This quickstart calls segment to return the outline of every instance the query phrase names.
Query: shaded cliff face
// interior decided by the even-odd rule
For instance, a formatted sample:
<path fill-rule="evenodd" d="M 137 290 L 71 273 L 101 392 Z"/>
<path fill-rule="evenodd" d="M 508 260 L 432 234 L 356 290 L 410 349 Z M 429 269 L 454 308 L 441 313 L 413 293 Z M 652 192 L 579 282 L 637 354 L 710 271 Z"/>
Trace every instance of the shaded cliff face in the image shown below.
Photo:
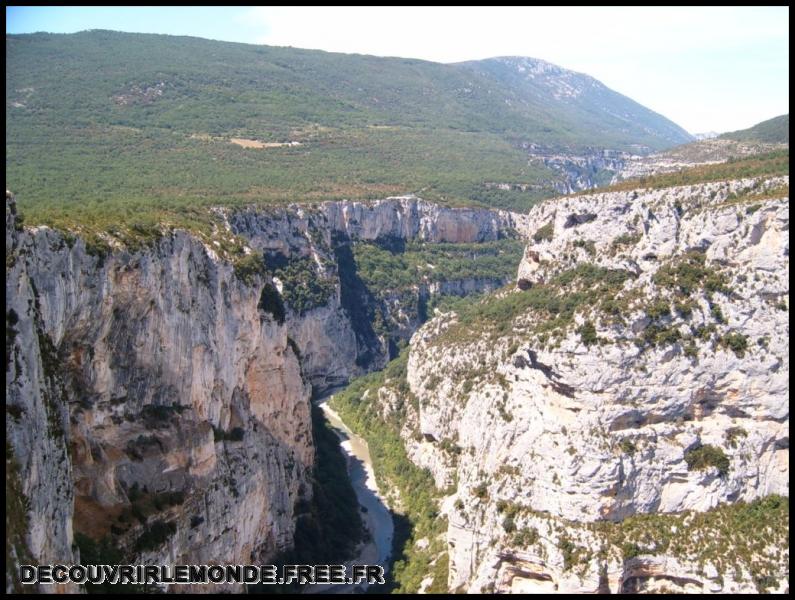
<path fill-rule="evenodd" d="M 442 505 L 448 520 L 449 587 L 474 591 L 630 591 L 634 590 L 729 591 L 783 590 L 788 584 L 788 515 L 774 499 L 738 517 L 729 503 L 788 493 L 789 410 L 788 405 L 788 177 L 778 177 L 563 198 L 535 207 L 523 225 L 531 239 L 518 272 L 518 289 L 493 296 L 469 309 L 436 317 L 412 337 L 407 379 L 418 408 L 408 411 L 403 435 L 408 454 L 417 465 L 430 468 L 439 489 L 455 486 Z M 770 510 L 764 525 L 749 526 L 756 511 Z M 650 512 L 657 520 L 632 521 Z M 708 518 L 692 515 L 718 507 Z"/>
<path fill-rule="evenodd" d="M 199 242 L 181 231 L 162 238 L 155 247 L 134 253 L 118 252 L 106 257 L 89 256 L 82 240 L 67 239 L 47 228 L 18 231 L 7 205 L 7 331 L 14 331 L 7 349 L 6 430 L 29 506 L 29 555 L 38 563 L 75 562 L 75 532 L 97 539 L 110 535 L 114 544 L 145 561 L 169 563 L 243 562 L 266 558 L 292 545 L 295 504 L 312 492 L 306 476 L 313 463 L 308 387 L 285 328 L 257 306 L 262 280 L 247 285 L 236 278 L 231 265 L 220 262 Z"/>

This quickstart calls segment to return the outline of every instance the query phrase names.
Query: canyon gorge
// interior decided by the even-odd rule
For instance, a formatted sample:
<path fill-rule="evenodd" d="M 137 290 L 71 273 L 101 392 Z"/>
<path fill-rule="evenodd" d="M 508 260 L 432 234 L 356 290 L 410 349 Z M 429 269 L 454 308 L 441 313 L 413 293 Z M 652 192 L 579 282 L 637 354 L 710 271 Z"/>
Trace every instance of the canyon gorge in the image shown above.
<path fill-rule="evenodd" d="M 266 561 L 292 545 L 297 513 L 311 499 L 313 455 L 310 397 L 387 364 L 400 350 L 407 359 L 403 385 L 387 379 L 370 390 L 371 409 L 387 422 L 397 409 L 406 457 L 432 475 L 447 528 L 442 537 L 450 571 L 444 589 L 478 591 L 591 591 L 608 590 L 755 591 L 760 581 L 786 587 L 785 557 L 758 548 L 738 562 L 721 551 L 706 558 L 694 547 L 669 541 L 661 549 L 650 532 L 622 556 L 615 532 L 638 516 L 656 515 L 667 539 L 696 528 L 692 516 L 733 503 L 788 495 L 788 339 L 788 235 L 787 176 L 707 183 L 657 190 L 593 193 L 547 201 L 525 215 L 496 210 L 443 208 L 410 195 L 371 203 L 348 202 L 279 209 L 217 209 L 223 228 L 247 241 L 246 251 L 273 266 L 306 261 L 313 277 L 329 286 L 296 311 L 285 282 L 267 268 L 250 273 L 219 257 L 213 247 L 184 231 L 167 232 L 150 247 L 95 255 L 83 241 L 46 228 L 20 226 L 13 197 L 7 199 L 7 416 L 11 474 L 28 518 L 16 528 L 11 558 L 46 563 L 77 561 L 76 534 L 110 539 L 147 564 Z M 419 284 L 387 303 L 361 282 L 352 245 L 477 244 L 519 238 L 526 246 L 514 280 L 485 277 Z M 435 294 L 485 292 L 499 289 L 458 313 L 436 309 L 424 325 L 416 303 Z M 691 456 L 713 448 L 720 459 L 697 464 Z M 383 310 L 384 325 L 374 330 L 375 306 Z M 713 523 L 699 523 L 698 536 L 708 536 Z M 770 542 L 782 532 L 771 524 Z"/>

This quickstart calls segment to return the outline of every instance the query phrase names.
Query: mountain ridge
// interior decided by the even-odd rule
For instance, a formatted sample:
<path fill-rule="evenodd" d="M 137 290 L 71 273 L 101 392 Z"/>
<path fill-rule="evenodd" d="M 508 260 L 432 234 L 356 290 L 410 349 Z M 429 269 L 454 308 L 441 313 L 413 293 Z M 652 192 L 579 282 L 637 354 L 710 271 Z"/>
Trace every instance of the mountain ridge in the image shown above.
<path fill-rule="evenodd" d="M 722 139 L 728 139 L 738 141 L 763 142 L 774 143 L 788 143 L 789 123 L 789 114 L 784 114 L 758 123 L 746 129 L 723 133 L 719 137 Z"/>
<path fill-rule="evenodd" d="M 694 140 L 693 136 L 660 114 L 645 107 L 628 97 L 610 88 L 592 76 L 585 73 L 574 71 L 545 60 L 530 57 L 508 56 L 461 63 L 475 68 L 486 69 L 501 78 L 512 78 L 516 82 L 524 85 L 527 92 L 543 97 L 538 87 L 545 87 L 551 89 L 554 98 L 576 106 L 578 98 L 586 98 L 594 96 L 590 104 L 595 106 L 584 105 L 579 108 L 591 113 L 600 108 L 626 126 L 637 126 L 641 123 L 647 123 L 641 127 L 647 131 L 656 131 L 674 144 Z M 554 75 L 556 80 L 545 76 L 549 74 Z M 501 68 L 503 72 L 498 72 L 495 68 Z M 601 106 L 599 102 L 608 102 Z"/>

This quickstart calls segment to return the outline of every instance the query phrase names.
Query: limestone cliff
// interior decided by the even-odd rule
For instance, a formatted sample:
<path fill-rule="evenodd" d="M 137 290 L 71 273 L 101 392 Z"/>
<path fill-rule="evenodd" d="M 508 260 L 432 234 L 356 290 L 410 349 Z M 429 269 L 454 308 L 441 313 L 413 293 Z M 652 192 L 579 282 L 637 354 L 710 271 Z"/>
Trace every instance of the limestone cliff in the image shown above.
<path fill-rule="evenodd" d="M 282 209 L 251 207 L 240 209 L 218 209 L 230 231 L 245 238 L 253 249 L 262 252 L 272 265 L 287 264 L 298 259 L 307 259 L 317 278 L 328 281 L 334 289 L 325 301 L 317 303 L 300 312 L 288 309 L 287 318 L 292 337 L 300 347 L 304 372 L 317 390 L 342 384 L 352 376 L 383 366 L 390 358 L 389 339 L 373 329 L 371 309 L 377 302 L 373 290 L 367 289 L 356 273 L 356 266 L 350 247 L 352 243 L 368 241 L 399 245 L 408 240 L 418 240 L 430 243 L 473 243 L 497 240 L 522 227 L 526 215 L 499 210 L 443 207 L 410 195 L 371 202 L 328 202 L 315 206 L 292 205 Z M 417 285 L 408 297 L 393 295 L 382 304 L 396 337 L 408 338 L 423 321 L 415 314 L 407 317 L 407 305 L 438 295 L 463 295 L 491 290 L 502 283 L 491 276 Z M 390 290 L 378 290 L 388 295 Z"/>
<path fill-rule="evenodd" d="M 430 469 L 440 489 L 454 486 L 442 505 L 448 520 L 449 588 L 473 591 L 738 591 L 785 590 L 788 586 L 788 522 L 764 520 L 750 533 L 730 504 L 773 495 L 766 506 L 780 518 L 778 495 L 788 496 L 789 382 L 788 359 L 788 177 L 719 182 L 656 190 L 603 193 L 553 200 L 532 209 L 525 224 L 531 240 L 519 269 L 517 289 L 501 292 L 467 311 L 438 315 L 412 337 L 407 380 L 419 408 L 410 412 L 402 435 L 413 462 Z"/>
<path fill-rule="evenodd" d="M 261 251 L 265 261 L 244 272 L 220 256 L 220 247 L 182 230 L 166 231 L 147 245 L 98 249 L 81 238 L 44 227 L 22 228 L 13 198 L 6 204 L 7 465 L 15 480 L 7 486 L 20 510 L 11 548 L 12 563 L 76 563 L 79 534 L 121 551 L 126 559 L 154 563 L 243 563 L 263 561 L 292 546 L 296 513 L 311 496 L 310 474 L 314 458 L 309 407 L 310 392 L 346 382 L 351 375 L 383 366 L 390 354 L 385 340 L 374 333 L 368 307 L 372 295 L 359 281 L 349 245 L 359 240 L 424 240 L 430 242 L 479 242 L 498 239 L 514 226 L 512 214 L 490 210 L 441 208 L 411 196 L 372 203 L 328 203 L 312 208 L 217 210 L 228 230 L 244 242 L 244 251 L 254 257 Z M 489 278 L 419 285 L 416 294 L 469 293 L 494 287 Z M 304 265 L 296 284 L 271 275 L 276 266 L 295 268 Z M 318 292 L 306 300 L 301 288 L 319 281 Z M 407 338 L 420 323 L 415 320 L 405 323 Z M 7 588 L 14 589 L 14 579 L 7 571 Z M 393 311 L 397 316 L 404 307 L 396 300 Z"/>
<path fill-rule="evenodd" d="M 527 151 L 531 163 L 543 164 L 559 175 L 559 179 L 550 183 L 558 194 L 566 194 L 598 187 L 608 182 L 625 169 L 625 164 L 633 159 L 642 159 L 623 151 L 593 148 L 574 151 L 556 150 L 530 143 L 525 143 L 521 146 Z"/>
<path fill-rule="evenodd" d="M 247 562 L 269 557 L 292 544 L 295 504 L 312 493 L 307 478 L 314 459 L 309 414 L 309 385 L 305 382 L 285 328 L 257 306 L 262 280 L 247 284 L 237 279 L 231 266 L 183 231 L 164 236 L 152 249 L 92 256 L 81 239 L 68 238 L 47 228 L 18 229 L 12 205 L 7 204 L 7 340 L 6 431 L 29 507 L 28 553 L 35 563 L 75 563 L 75 531 L 97 539 L 107 536 L 142 560 L 157 563 Z"/>

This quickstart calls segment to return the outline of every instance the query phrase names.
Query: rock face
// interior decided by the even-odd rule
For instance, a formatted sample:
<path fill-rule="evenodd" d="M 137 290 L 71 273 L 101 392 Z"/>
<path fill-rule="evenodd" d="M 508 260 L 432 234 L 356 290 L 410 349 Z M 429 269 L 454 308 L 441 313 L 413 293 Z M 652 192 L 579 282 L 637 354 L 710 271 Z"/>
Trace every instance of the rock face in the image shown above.
<path fill-rule="evenodd" d="M 323 203 L 322 208 L 332 231 L 343 232 L 353 239 L 372 240 L 387 237 L 406 239 L 417 239 L 431 243 L 442 242 L 459 243 L 488 241 L 498 239 L 506 229 L 514 226 L 514 214 L 507 211 L 484 209 L 442 207 L 410 195 L 371 203 L 353 202 Z"/>
<path fill-rule="evenodd" d="M 300 364 L 288 340 L 287 329 L 257 307 L 262 280 L 249 286 L 236 278 L 231 265 L 220 262 L 200 242 L 181 231 L 162 238 L 154 248 L 132 254 L 123 251 L 101 258 L 88 254 L 82 240 L 69 240 L 47 228 L 19 231 L 7 203 L 7 325 L 13 333 L 7 347 L 6 430 L 30 506 L 29 551 L 36 563 L 74 563 L 74 530 L 99 538 L 111 532 L 146 562 L 200 564 L 215 561 L 237 563 L 268 558 L 292 545 L 295 504 L 312 493 L 306 477 L 314 462 L 309 407 L 310 388 L 301 375 Z M 151 544 L 143 542 L 159 520 L 172 529 L 168 539 Z M 126 514 L 135 505 L 140 516 Z"/>
<path fill-rule="evenodd" d="M 7 520 L 17 531 L 7 533 L 11 546 L 10 559 L 18 565 L 36 560 L 50 565 L 60 560 L 70 565 L 74 562 L 72 520 L 73 490 L 70 463 L 63 437 L 68 425 L 68 411 L 59 401 L 60 381 L 46 376 L 37 337 L 38 323 L 33 308 L 33 288 L 20 276 L 23 269 L 15 261 L 13 252 L 19 241 L 14 200 L 7 191 L 6 202 L 7 300 L 6 309 L 6 456 L 7 479 L 16 476 L 18 486 L 7 486 L 7 493 L 17 492 L 20 505 L 29 509 L 23 519 L 9 515 Z M 16 565 L 7 565 L 6 590 L 13 591 L 11 571 Z M 11 299 L 10 292 L 17 292 L 18 287 L 19 296 Z M 70 587 L 64 591 L 75 591 Z"/>
<path fill-rule="evenodd" d="M 440 208 L 413 197 L 268 210 L 220 210 L 227 227 L 274 266 L 305 260 L 314 278 L 329 283 L 320 299 L 280 315 L 268 302 L 268 289 L 285 298 L 287 283 L 260 271 L 246 278 L 195 237 L 176 230 L 149 247 L 101 255 L 83 242 L 46 228 L 20 228 L 12 198 L 6 202 L 7 434 L 12 502 L 30 506 L 10 538 L 12 562 L 77 562 L 76 533 L 104 537 L 147 563 L 263 562 L 292 545 L 296 511 L 310 497 L 313 454 L 309 394 L 385 363 L 391 353 L 367 319 L 368 290 L 361 288 L 349 244 L 361 239 L 395 245 L 410 239 L 465 243 L 498 239 L 509 227 L 531 239 L 518 270 L 517 289 L 496 294 L 471 314 L 440 314 L 413 335 L 406 380 L 418 403 L 409 403 L 402 433 L 410 459 L 431 471 L 438 488 L 452 490 L 441 507 L 448 518 L 449 588 L 471 591 L 781 591 L 787 587 L 788 555 L 778 524 L 770 523 L 769 544 L 733 561 L 725 553 L 704 554 L 727 523 L 696 518 L 697 512 L 788 491 L 788 177 L 779 177 L 563 198 L 542 204 L 526 215 L 484 210 Z M 492 279 L 431 283 L 417 294 L 468 293 L 494 288 Z M 667 547 L 632 531 L 635 515 L 670 516 L 648 527 L 664 528 Z M 402 300 L 386 297 L 406 337 L 419 323 L 404 315 Z M 385 387 L 377 395 L 383 415 L 406 403 Z"/>
<path fill-rule="evenodd" d="M 425 201 L 413 195 L 408 195 L 370 202 L 348 201 L 322 203 L 311 207 L 292 205 L 284 209 L 263 209 L 253 207 L 241 210 L 219 209 L 220 213 L 226 216 L 230 228 L 251 240 L 253 246 L 264 249 L 284 251 L 305 245 L 307 236 L 313 230 L 330 238 L 336 236 L 357 240 L 400 239 L 405 240 L 414 239 L 434 243 L 443 242 L 460 243 L 489 241 L 499 239 L 507 229 L 515 226 L 516 219 L 522 219 L 523 215 L 501 210 L 445 207 Z"/>
<path fill-rule="evenodd" d="M 328 302 L 302 314 L 288 313 L 288 327 L 301 352 L 304 371 L 317 391 L 343 384 L 352 376 L 383 366 L 391 358 L 388 341 L 374 331 L 366 318 L 362 317 L 363 310 L 377 301 L 358 279 L 349 246 L 352 242 L 363 241 L 381 242 L 393 246 L 412 240 L 434 243 L 470 243 L 494 241 L 515 230 L 525 231 L 526 215 L 498 210 L 442 207 L 410 195 L 371 202 L 327 202 L 314 207 L 291 206 L 283 209 L 248 208 L 240 210 L 221 210 L 230 231 L 245 238 L 252 248 L 262 252 L 276 264 L 300 258 L 310 258 L 320 277 L 327 278 L 336 287 Z M 417 286 L 410 300 L 415 304 L 435 295 L 463 295 L 491 290 L 507 282 L 492 277 L 451 281 Z M 415 316 L 406 316 L 405 295 L 396 295 L 383 304 L 400 337 L 408 338 L 421 323 Z"/>
<path fill-rule="evenodd" d="M 566 194 L 598 187 L 614 178 L 625 169 L 625 163 L 633 158 L 640 159 L 628 153 L 609 149 L 587 149 L 564 152 L 525 142 L 522 147 L 527 150 L 531 161 L 545 165 L 561 176 L 559 181 L 551 182 L 556 192 Z"/>
<path fill-rule="evenodd" d="M 17 501 L 29 504 L 26 523 L 20 523 L 12 550 L 16 563 L 77 563 L 76 534 L 112 539 L 112 546 L 133 554 L 137 562 L 194 564 L 263 562 L 293 545 L 296 509 L 311 497 L 310 475 L 314 460 L 309 403 L 311 392 L 343 383 L 352 375 L 383 366 L 390 350 L 359 311 L 368 301 L 367 290 L 351 289 L 357 278 L 349 245 L 356 240 L 471 242 L 496 240 L 515 226 L 513 214 L 499 211 L 442 208 L 410 196 L 372 203 L 329 203 L 308 210 L 295 205 L 285 209 L 220 211 L 229 229 L 273 265 L 307 259 L 312 276 L 330 282 L 330 295 L 301 311 L 289 308 L 281 319 L 266 302 L 268 288 L 282 291 L 286 283 L 263 272 L 245 278 L 197 238 L 183 231 L 168 232 L 150 247 L 99 254 L 82 240 L 45 228 L 20 227 L 13 198 L 6 196 L 7 433 L 13 469 L 20 481 Z M 417 290 L 417 294 L 468 293 L 494 288 L 493 280 L 440 282 Z M 408 319 L 403 336 L 408 337 L 420 323 Z M 15 586 L 7 572 L 7 589 Z M 393 312 L 403 310 L 396 298 Z"/>
<path fill-rule="evenodd" d="M 476 316 L 442 314 L 424 326 L 412 337 L 407 379 L 420 407 L 403 429 L 407 450 L 414 463 L 430 469 L 439 488 L 456 487 L 443 504 L 449 523 L 450 588 L 474 591 L 623 591 L 663 589 L 686 591 L 784 590 L 788 583 L 788 547 L 763 550 L 753 559 L 766 561 L 766 580 L 751 574 L 750 559 L 727 571 L 731 551 L 704 559 L 697 547 L 679 553 L 641 549 L 634 556 L 599 552 L 605 543 L 594 523 L 617 523 L 636 514 L 699 511 L 774 494 L 788 496 L 789 389 L 788 352 L 788 177 L 720 182 L 657 190 L 637 190 L 558 199 L 533 208 L 525 225 L 532 238 L 518 272 L 518 290 L 490 300 Z"/>

